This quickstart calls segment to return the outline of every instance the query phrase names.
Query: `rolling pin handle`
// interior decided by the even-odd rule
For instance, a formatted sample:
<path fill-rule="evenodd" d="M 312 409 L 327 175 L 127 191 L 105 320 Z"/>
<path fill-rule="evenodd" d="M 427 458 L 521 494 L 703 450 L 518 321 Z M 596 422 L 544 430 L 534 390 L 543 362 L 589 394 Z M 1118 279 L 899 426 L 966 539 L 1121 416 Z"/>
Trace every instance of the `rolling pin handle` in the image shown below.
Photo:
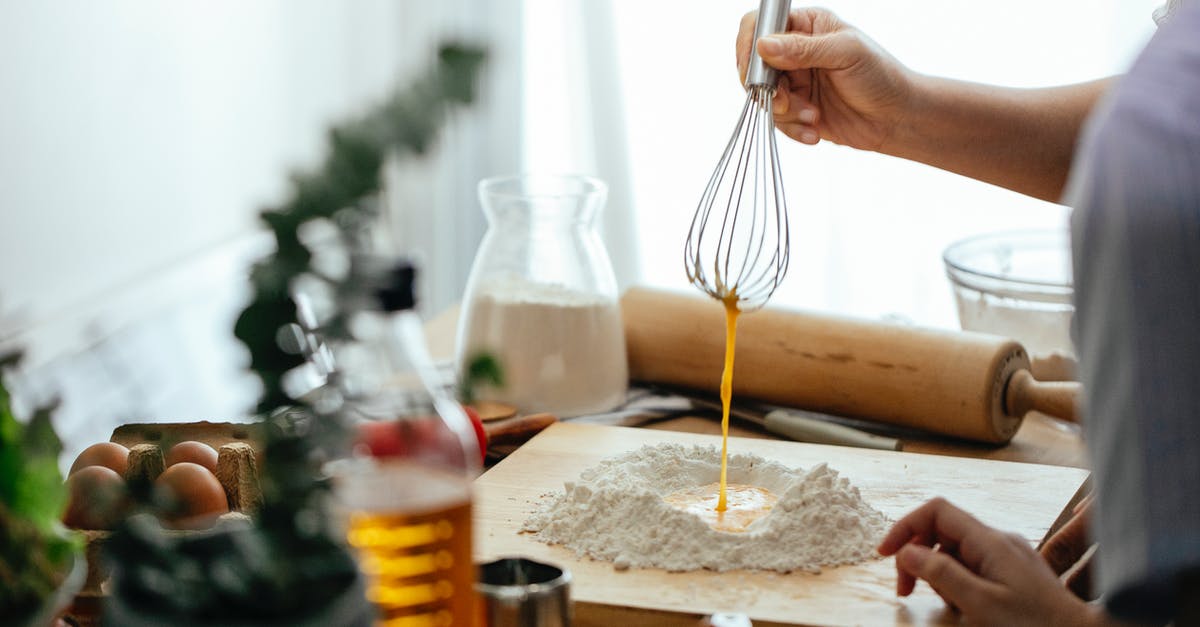
<path fill-rule="evenodd" d="M 1075 423 L 1079 422 L 1077 399 L 1081 388 L 1079 382 L 1038 382 L 1027 369 L 1017 370 L 1010 378 L 1004 396 L 1005 411 L 1009 416 L 1022 417 L 1030 411 L 1037 411 L 1059 419 Z"/>

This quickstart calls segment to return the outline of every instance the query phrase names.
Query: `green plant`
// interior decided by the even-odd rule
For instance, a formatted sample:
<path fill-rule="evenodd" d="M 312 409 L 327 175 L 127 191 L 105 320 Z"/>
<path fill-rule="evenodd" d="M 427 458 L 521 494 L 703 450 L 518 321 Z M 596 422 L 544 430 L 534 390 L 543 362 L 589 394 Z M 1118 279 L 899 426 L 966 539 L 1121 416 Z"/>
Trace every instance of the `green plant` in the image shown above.
<path fill-rule="evenodd" d="M 377 213 L 384 161 L 391 155 L 425 153 L 443 123 L 449 107 L 472 101 L 475 79 L 484 56 L 482 50 L 460 44 L 441 47 L 436 63 L 422 76 L 358 118 L 337 125 L 328 132 L 328 154 L 319 169 L 292 175 L 292 191 L 284 205 L 261 212 L 262 220 L 275 237 L 277 251 L 255 265 L 250 276 L 254 295 L 235 323 L 235 335 L 249 350 L 250 368 L 263 385 L 257 410 L 265 423 L 262 447 L 265 461 L 260 478 L 264 500 L 252 527 L 228 534 L 191 541 L 169 537 L 143 517 L 132 517 L 110 544 L 111 552 L 122 566 L 118 586 L 122 594 L 164 612 L 212 619 L 303 615 L 328 602 L 355 576 L 355 566 L 327 511 L 329 484 L 321 475 L 320 464 L 343 445 L 348 433 L 341 396 L 331 384 L 296 399 L 286 384 L 288 373 L 306 363 L 304 333 L 298 331 L 297 286 L 324 292 L 335 307 L 318 321 L 321 336 L 333 342 L 348 337 L 347 320 L 373 293 L 373 255 L 366 241 Z M 305 230 L 317 224 L 334 227 L 336 239 L 348 262 L 343 272 L 331 272 L 320 263 L 321 244 L 306 240 Z"/>
<path fill-rule="evenodd" d="M 503 368 L 495 356 L 491 353 L 483 352 L 474 355 L 469 359 L 461 377 L 458 388 L 458 396 L 463 403 L 470 404 L 476 402 L 476 389 L 481 385 L 488 384 L 498 386 L 504 386 Z"/>
<path fill-rule="evenodd" d="M 72 556 L 79 548 L 78 542 L 63 533 L 59 520 L 66 502 L 67 494 L 58 465 L 58 455 L 63 449 L 50 421 L 55 404 L 37 407 L 27 424 L 21 425 L 13 413 L 6 375 L 19 365 L 21 352 L 0 353 L 0 616 L 20 616 L 30 613 L 61 584 Z"/>

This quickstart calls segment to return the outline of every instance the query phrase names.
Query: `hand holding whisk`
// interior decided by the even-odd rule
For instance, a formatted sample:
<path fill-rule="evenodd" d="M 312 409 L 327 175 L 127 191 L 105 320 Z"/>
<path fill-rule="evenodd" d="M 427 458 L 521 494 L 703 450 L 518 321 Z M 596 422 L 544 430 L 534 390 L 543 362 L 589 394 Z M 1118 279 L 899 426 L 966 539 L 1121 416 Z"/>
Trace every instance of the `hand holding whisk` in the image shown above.
<path fill-rule="evenodd" d="M 759 309 L 767 303 L 787 272 L 790 246 L 786 204 L 778 160 L 771 106 L 779 73 L 764 63 L 752 46 L 746 79 L 747 97 L 739 122 L 703 194 L 692 221 L 685 248 L 685 267 L 691 283 L 714 298 L 734 304 L 743 312 Z M 784 31 L 787 25 L 790 0 L 762 0 L 755 30 L 755 41 L 762 36 Z"/>

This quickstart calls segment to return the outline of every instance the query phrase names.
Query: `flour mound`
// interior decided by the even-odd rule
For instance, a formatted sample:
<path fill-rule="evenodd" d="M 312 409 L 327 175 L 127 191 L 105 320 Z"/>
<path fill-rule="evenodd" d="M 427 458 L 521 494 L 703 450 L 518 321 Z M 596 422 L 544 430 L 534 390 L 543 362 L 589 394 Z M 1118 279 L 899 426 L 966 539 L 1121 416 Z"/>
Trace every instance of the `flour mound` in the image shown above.
<path fill-rule="evenodd" d="M 583 472 L 577 481 L 564 483 L 564 491 L 545 502 L 523 525 L 523 530 L 544 543 L 562 545 L 582 556 L 613 562 L 616 568 L 660 568 L 670 571 L 755 569 L 759 570 L 817 572 L 823 567 L 857 563 L 878 557 L 875 548 L 890 524 L 886 516 L 866 503 L 855 486 L 822 463 L 808 470 L 794 469 L 752 454 L 731 455 L 728 460 L 728 482 L 763 487 L 780 497 L 772 511 L 740 533 L 718 532 L 692 514 L 671 507 L 662 498 L 681 489 L 713 483 L 720 473 L 720 450 L 714 447 L 662 444 L 642 448 L 601 462 Z"/>

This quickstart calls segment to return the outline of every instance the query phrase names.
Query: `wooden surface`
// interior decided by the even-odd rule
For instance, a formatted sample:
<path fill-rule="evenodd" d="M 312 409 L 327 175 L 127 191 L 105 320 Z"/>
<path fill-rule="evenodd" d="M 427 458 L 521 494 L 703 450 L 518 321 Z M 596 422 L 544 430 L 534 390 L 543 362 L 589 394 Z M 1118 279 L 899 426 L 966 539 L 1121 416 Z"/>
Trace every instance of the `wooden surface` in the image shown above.
<path fill-rule="evenodd" d="M 672 573 L 655 570 L 614 571 L 611 564 L 582 559 L 562 548 L 545 545 L 517 532 L 524 520 L 539 503 L 601 459 L 656 442 L 698 443 L 719 446 L 719 438 L 708 435 L 561 423 L 539 435 L 477 480 L 475 521 L 478 561 L 517 554 L 567 567 L 572 573 L 577 625 L 694 625 L 700 616 L 718 612 L 746 612 L 757 625 L 788 624 L 935 624 L 957 620 L 925 584 L 910 599 L 896 599 L 894 565 L 890 559 L 827 570 L 818 575 L 765 573 L 752 571 Z M 858 485 L 866 501 L 896 519 L 933 496 L 943 496 L 977 515 L 985 523 L 1016 532 L 1036 544 L 1086 478 L 1086 471 L 1069 468 L 776 441 L 733 438 L 731 451 L 750 451 L 793 467 L 825 462 Z"/>

